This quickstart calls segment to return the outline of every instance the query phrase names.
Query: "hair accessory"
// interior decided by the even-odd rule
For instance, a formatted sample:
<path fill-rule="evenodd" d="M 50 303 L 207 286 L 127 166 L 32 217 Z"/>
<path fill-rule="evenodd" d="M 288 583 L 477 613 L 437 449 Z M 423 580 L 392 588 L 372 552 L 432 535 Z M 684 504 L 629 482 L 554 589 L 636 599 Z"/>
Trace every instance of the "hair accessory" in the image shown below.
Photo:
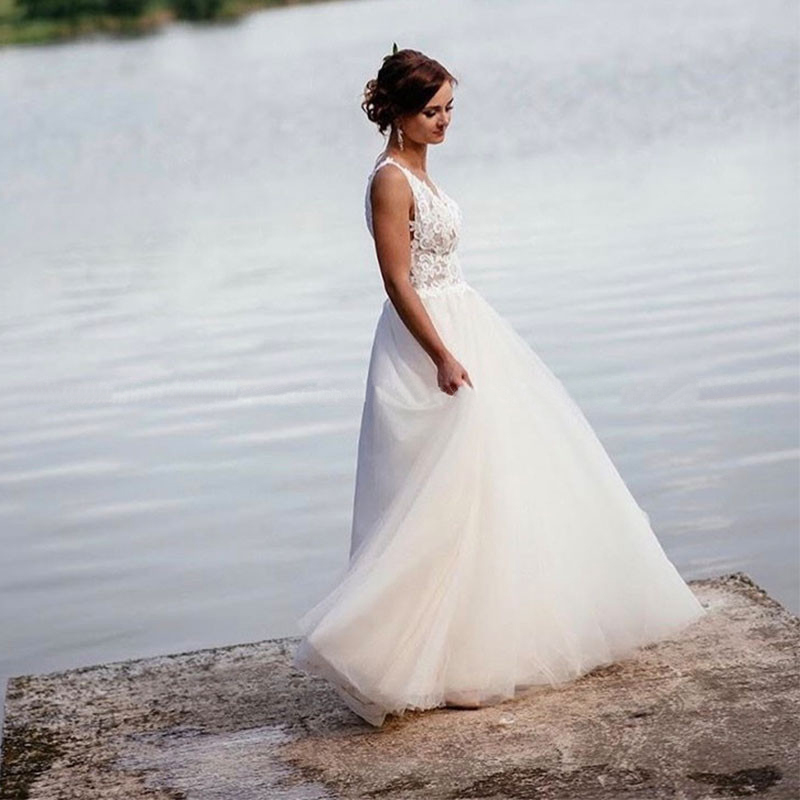
<path fill-rule="evenodd" d="M 392 55 L 393 55 L 398 52 L 398 47 L 396 42 L 393 42 Z"/>

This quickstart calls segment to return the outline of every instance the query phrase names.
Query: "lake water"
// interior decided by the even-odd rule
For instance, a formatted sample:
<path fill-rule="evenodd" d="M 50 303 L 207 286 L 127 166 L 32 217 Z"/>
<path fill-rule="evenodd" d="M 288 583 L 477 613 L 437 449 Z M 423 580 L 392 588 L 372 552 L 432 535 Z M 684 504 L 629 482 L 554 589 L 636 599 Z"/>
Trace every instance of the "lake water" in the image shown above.
<path fill-rule="evenodd" d="M 0 220 L 2 275 L 0 309 L 0 680 L 6 676 L 295 634 L 294 621 L 335 584 L 347 560 L 357 437 L 370 344 L 384 294 L 362 212 L 365 179 L 384 142 L 359 108 L 360 91 L 394 41 L 439 57 L 461 80 L 446 144 L 429 150 L 429 173 L 463 206 L 461 258 L 466 276 L 542 356 L 583 408 L 677 568 L 688 579 L 744 570 L 785 605 L 798 612 L 798 325 L 797 23 L 793 2 L 705 1 L 463 2 L 337 2 L 256 13 L 230 27 L 175 25 L 150 38 L 0 50 Z"/>

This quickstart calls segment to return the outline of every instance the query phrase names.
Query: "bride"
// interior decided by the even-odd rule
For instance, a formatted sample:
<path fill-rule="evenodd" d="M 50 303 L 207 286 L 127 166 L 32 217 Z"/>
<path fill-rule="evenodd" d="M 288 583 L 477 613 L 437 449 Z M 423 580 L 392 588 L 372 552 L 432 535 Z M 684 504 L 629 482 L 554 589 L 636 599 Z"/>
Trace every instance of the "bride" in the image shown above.
<path fill-rule="evenodd" d="M 476 708 L 506 701 L 533 687 L 555 686 L 574 680 L 594 668 L 634 656 L 641 646 L 673 636 L 706 612 L 660 546 L 647 515 L 638 505 L 585 417 L 555 375 L 503 317 L 464 279 L 457 252 L 461 215 L 458 205 L 427 173 L 427 146 L 443 142 L 452 117 L 454 78 L 440 63 L 415 50 L 395 48 L 366 86 L 362 108 L 389 140 L 368 178 L 364 208 L 386 294 L 377 324 L 369 362 L 358 449 L 349 562 L 335 588 L 298 621 L 303 635 L 292 657 L 295 667 L 327 680 L 350 710 L 378 728 L 389 714 L 447 706 Z"/>

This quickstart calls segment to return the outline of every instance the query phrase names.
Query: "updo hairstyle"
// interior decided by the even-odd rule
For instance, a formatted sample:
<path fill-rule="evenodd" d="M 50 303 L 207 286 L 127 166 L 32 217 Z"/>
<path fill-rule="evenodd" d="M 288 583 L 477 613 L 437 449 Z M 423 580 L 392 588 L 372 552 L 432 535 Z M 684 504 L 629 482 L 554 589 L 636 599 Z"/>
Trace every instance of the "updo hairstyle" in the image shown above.
<path fill-rule="evenodd" d="M 376 78 L 370 79 L 364 89 L 362 107 L 370 121 L 376 124 L 382 135 L 395 119 L 403 115 L 419 113 L 447 79 L 454 85 L 458 83 L 457 79 L 437 61 L 416 50 L 404 49 L 385 56 Z"/>

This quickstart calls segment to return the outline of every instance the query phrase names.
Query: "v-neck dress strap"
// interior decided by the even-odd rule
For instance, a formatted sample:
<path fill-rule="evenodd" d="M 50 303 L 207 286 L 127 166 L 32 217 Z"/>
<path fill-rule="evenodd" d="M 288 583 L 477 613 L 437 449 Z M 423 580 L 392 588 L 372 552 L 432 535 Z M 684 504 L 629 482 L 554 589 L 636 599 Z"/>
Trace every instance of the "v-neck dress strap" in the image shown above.
<path fill-rule="evenodd" d="M 430 191 L 437 199 L 442 200 L 443 198 L 438 186 L 423 179 L 418 176 L 406 166 L 397 161 L 391 156 L 385 156 L 375 167 L 376 170 L 386 163 L 391 163 L 399 168 L 409 177 L 412 184 L 415 182 Z"/>

